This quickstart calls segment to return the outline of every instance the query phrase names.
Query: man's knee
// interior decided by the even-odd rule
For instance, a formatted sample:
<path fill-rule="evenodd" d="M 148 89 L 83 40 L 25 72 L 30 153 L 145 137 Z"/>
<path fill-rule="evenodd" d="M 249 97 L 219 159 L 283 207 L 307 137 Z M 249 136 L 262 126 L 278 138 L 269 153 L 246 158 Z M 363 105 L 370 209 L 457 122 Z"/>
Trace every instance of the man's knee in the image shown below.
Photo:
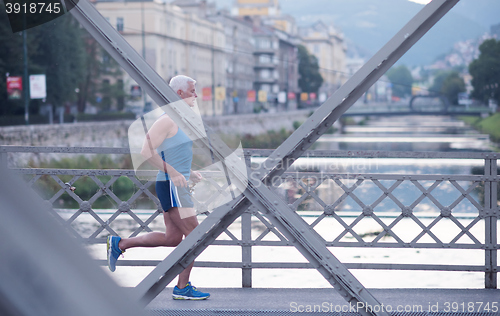
<path fill-rule="evenodd" d="M 195 217 L 191 217 L 185 220 L 186 226 L 187 231 L 188 229 L 188 234 L 192 232 L 199 224 L 197 218 Z"/>
<path fill-rule="evenodd" d="M 165 237 L 165 246 L 170 247 L 176 247 L 182 240 L 182 235 L 172 235 L 166 234 Z"/>

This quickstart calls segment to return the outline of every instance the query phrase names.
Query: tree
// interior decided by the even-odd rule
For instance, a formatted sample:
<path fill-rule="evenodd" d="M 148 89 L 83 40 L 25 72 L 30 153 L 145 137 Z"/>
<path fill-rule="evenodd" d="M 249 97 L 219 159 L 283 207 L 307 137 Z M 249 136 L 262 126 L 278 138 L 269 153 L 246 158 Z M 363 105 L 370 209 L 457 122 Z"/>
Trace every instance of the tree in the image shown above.
<path fill-rule="evenodd" d="M 299 64 L 298 68 L 300 78 L 299 79 L 298 84 L 302 92 L 312 93 L 317 93 L 323 82 L 323 79 L 320 73 L 317 58 L 313 55 L 309 54 L 306 47 L 299 45 L 298 48 L 298 52 Z"/>
<path fill-rule="evenodd" d="M 52 21 L 27 30 L 28 74 L 46 74 L 47 94 L 46 102 L 58 107 L 76 99 L 75 89 L 81 81 L 84 67 L 84 56 L 83 43 L 81 37 L 81 27 L 71 15 L 67 14 Z M 22 36 L 20 32 L 13 34 L 6 15 L 4 4 L 0 1 L 0 60 L 0 115 L 18 115 L 24 113 L 24 103 L 20 100 L 7 100 L 5 74 L 8 73 L 12 76 L 22 76 L 24 71 L 23 48 Z M 37 113 L 42 100 L 30 100 L 30 113 Z"/>
<path fill-rule="evenodd" d="M 434 77 L 433 83 L 430 89 L 430 92 L 439 95 L 445 96 L 449 100 L 451 104 L 458 104 L 458 94 L 466 91 L 465 87 L 465 83 L 463 79 L 460 75 L 458 71 L 453 70 L 453 71 L 438 71 Z"/>
<path fill-rule="evenodd" d="M 0 115 L 4 116 L 9 115 L 24 114 L 24 105 L 23 100 L 9 100 L 7 95 L 6 84 L 6 76 L 7 72 L 11 76 L 23 76 L 24 67 L 23 52 L 23 40 L 22 33 L 13 33 L 9 24 L 9 20 L 6 13 L 4 2 L 0 2 L 0 86 Z M 32 32 L 28 31 L 27 34 L 28 60 L 32 58 L 36 51 L 29 48 L 36 46 L 35 45 L 36 36 L 32 36 Z M 28 71 L 31 72 L 36 65 L 29 62 L 28 65 Z"/>
<path fill-rule="evenodd" d="M 83 79 L 80 83 L 77 104 L 77 108 L 80 113 L 85 111 L 86 104 L 89 103 L 96 106 L 102 110 L 109 110 L 116 100 L 117 109 L 122 110 L 124 106 L 124 100 L 127 95 L 124 90 L 122 76 L 122 70 L 118 63 L 108 54 L 91 35 L 85 32 L 83 36 L 85 45 L 86 56 L 85 63 L 85 69 Z M 119 78 L 115 83 L 111 83 L 112 79 Z"/>
<path fill-rule="evenodd" d="M 76 103 L 79 112 L 84 112 L 86 103 L 91 103 L 108 110 L 112 104 L 116 104 L 120 111 L 124 106 L 125 93 L 123 89 L 123 81 L 119 80 L 122 72 L 118 65 L 80 25 L 69 13 L 48 22 L 27 30 L 28 66 L 28 74 L 46 74 L 47 94 L 46 103 L 56 107 Z M 11 76 L 22 76 L 24 70 L 22 33 L 12 33 L 6 13 L 4 3 L 0 1 L 0 57 L 0 115 L 20 115 L 24 113 L 24 104 L 22 100 L 8 100 L 6 89 L 6 72 Z M 37 113 L 42 100 L 30 100 L 30 113 Z M 103 84 L 106 80 L 111 83 L 108 88 Z M 97 102 L 97 96 L 106 102 L 102 103 Z"/>
<path fill-rule="evenodd" d="M 443 95 L 447 97 L 451 104 L 458 105 L 458 94 L 466 91 L 465 87 L 465 83 L 463 79 L 458 72 L 452 71 L 445 79 L 442 84 L 441 90 L 440 91 Z"/>
<path fill-rule="evenodd" d="M 55 106 L 62 106 L 66 103 L 74 102 L 77 98 L 76 90 L 83 79 L 83 75 L 85 70 L 85 55 L 84 44 L 82 38 L 82 30 L 76 20 L 71 15 L 67 14 L 47 23 L 43 24 L 37 27 L 38 35 L 38 46 L 36 49 L 38 53 L 31 62 L 39 66 L 41 72 L 46 74 L 47 82 L 47 103 L 51 103 Z"/>
<path fill-rule="evenodd" d="M 396 67 L 391 68 L 386 74 L 392 84 L 392 95 L 399 97 L 404 97 L 412 94 L 413 78 L 408 68 L 404 64 Z"/>
<path fill-rule="evenodd" d="M 432 84 L 428 92 L 438 95 L 441 93 L 441 89 L 445 80 L 450 74 L 452 72 L 445 70 L 442 70 L 435 72 L 434 76 L 432 80 Z"/>
<path fill-rule="evenodd" d="M 469 65 L 469 72 L 472 77 L 472 84 L 473 88 L 472 97 L 487 103 L 489 99 L 493 99 L 498 103 L 500 103 L 500 41 L 493 39 L 483 41 L 479 48 L 480 56 Z"/>

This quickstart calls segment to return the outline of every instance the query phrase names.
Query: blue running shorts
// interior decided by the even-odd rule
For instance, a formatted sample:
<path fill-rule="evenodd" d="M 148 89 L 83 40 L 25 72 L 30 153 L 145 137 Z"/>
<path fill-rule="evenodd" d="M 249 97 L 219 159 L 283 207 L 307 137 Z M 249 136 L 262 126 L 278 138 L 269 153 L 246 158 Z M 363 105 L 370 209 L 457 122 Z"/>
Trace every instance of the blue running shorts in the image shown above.
<path fill-rule="evenodd" d="M 169 209 L 173 207 L 186 208 L 194 208 L 194 203 L 192 202 L 191 195 L 189 188 L 185 187 L 177 187 L 173 184 L 171 180 L 165 181 L 156 181 L 156 193 L 164 212 L 168 212 Z"/>

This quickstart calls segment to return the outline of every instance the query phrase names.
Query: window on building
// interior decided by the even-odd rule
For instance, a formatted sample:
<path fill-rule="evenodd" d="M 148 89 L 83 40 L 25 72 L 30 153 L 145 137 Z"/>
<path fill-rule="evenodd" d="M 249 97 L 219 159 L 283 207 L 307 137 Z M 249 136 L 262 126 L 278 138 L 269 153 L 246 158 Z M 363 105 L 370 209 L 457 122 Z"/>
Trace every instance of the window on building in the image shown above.
<path fill-rule="evenodd" d="M 267 39 L 260 39 L 258 42 L 258 48 L 264 49 L 268 49 L 271 48 L 271 44 L 269 40 Z"/>
<path fill-rule="evenodd" d="M 270 78 L 271 74 L 269 70 L 268 69 L 264 69 L 260 71 L 260 78 L 262 79 L 266 79 Z"/>
<path fill-rule="evenodd" d="M 123 17 L 117 17 L 116 23 L 116 27 L 117 31 L 122 32 L 123 32 L 124 28 L 124 21 Z"/>
<path fill-rule="evenodd" d="M 269 55 L 267 55 L 263 54 L 265 55 L 260 55 L 259 58 L 259 63 L 264 63 L 262 64 L 269 63 L 271 62 L 271 56 Z"/>
<path fill-rule="evenodd" d="M 102 64 L 106 67 L 110 65 L 110 56 L 107 52 L 103 52 L 102 55 Z"/>

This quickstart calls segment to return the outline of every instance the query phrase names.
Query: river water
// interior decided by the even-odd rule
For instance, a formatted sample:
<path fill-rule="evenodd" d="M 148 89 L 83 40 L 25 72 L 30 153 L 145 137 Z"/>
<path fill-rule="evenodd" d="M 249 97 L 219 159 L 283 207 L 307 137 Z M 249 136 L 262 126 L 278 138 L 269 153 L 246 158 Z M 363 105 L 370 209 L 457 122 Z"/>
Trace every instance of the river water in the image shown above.
<path fill-rule="evenodd" d="M 361 125 L 346 126 L 342 134 L 325 135 L 317 143 L 315 149 L 338 150 L 425 151 L 490 151 L 492 145 L 486 136 L 478 133 L 459 121 L 448 117 L 393 117 L 389 118 L 374 118 Z M 295 170 L 311 170 L 347 174 L 373 173 L 410 174 L 471 174 L 473 168 L 480 168 L 484 162 L 480 160 L 463 159 L 336 159 L 299 159 L 294 165 Z M 484 250 L 430 249 L 349 248 L 329 248 L 342 263 L 445 264 L 484 265 Z M 370 288 L 484 288 L 484 273 L 462 272 L 377 270 L 350 270 L 364 286 Z M 272 287 L 305 288 L 330 287 L 329 283 L 314 269 L 253 269 L 252 275 L 253 287 Z M 241 269 L 203 268 L 195 267 L 191 279 L 197 287 L 241 287 Z M 252 250 L 252 261 L 257 262 L 307 262 L 294 247 L 270 247 L 254 246 Z M 241 248 L 228 246 L 210 246 L 196 259 L 202 261 L 241 261 Z M 110 274 L 121 286 L 135 286 L 151 271 L 153 267 L 130 267 L 118 266 L 116 272 Z M 125 259 L 137 259 L 162 260 L 172 250 L 167 248 L 138 248 L 126 250 Z M 315 191 L 316 197 L 328 204 L 336 201 L 343 191 L 332 179 L 321 184 Z M 441 211 L 427 197 L 413 209 L 424 225 L 429 225 Z M 328 241 L 335 239 L 344 228 L 332 217 L 325 217 L 314 229 Z M 423 230 L 412 219 L 404 219 L 394 227 L 393 231 L 405 242 L 409 242 Z M 431 194 L 444 205 L 451 205 L 461 194 L 450 182 L 444 181 Z M 381 194 L 380 188 L 371 181 L 364 181 L 354 192 L 361 202 L 368 205 L 374 202 Z M 394 201 L 386 198 L 373 209 L 374 213 L 381 216 L 388 226 L 402 210 Z M 442 220 L 431 230 L 442 242 L 449 242 L 461 231 L 451 220 Z M 304 192 L 308 185 L 316 185 L 306 181 L 304 189 L 296 183 L 283 183 L 277 191 L 288 203 L 294 204 Z M 408 180 L 392 192 L 405 205 L 409 205 L 423 193 Z M 308 223 L 315 222 L 321 208 L 316 198 L 308 198 L 295 205 Z M 477 210 L 469 200 L 464 199 L 452 210 L 462 225 L 467 226 L 477 214 Z M 367 241 L 373 240 L 382 228 L 372 218 L 363 218 L 354 230 Z M 349 197 L 337 207 L 336 211 L 345 215 L 344 219 L 347 224 L 351 223 L 361 210 L 358 202 Z M 92 256 L 98 259 L 105 259 L 105 245 L 99 244 L 87 246 Z M 252 239 L 258 238 L 266 227 L 256 218 L 252 219 Z M 484 243 L 484 222 L 479 222 L 469 231 Z M 128 236 L 132 231 L 133 225 L 127 225 L 132 221 L 123 221 L 117 231 L 122 236 Z M 241 226 L 238 219 L 229 227 L 229 231 L 237 237 L 241 237 Z M 210 190 L 199 189 L 194 195 L 202 202 L 210 196 Z M 151 226 L 154 230 L 163 230 L 162 219 L 156 219 Z M 339 180 L 347 187 L 353 186 L 356 180 L 346 179 Z M 396 181 L 388 180 L 379 182 L 388 189 Z M 481 201 L 477 189 L 470 193 L 474 200 Z M 434 242 L 429 236 L 424 236 L 419 242 Z M 467 190 L 470 183 L 458 181 L 460 186 Z M 421 185 L 427 188 L 435 182 L 422 181 Z M 346 235 L 340 241 L 353 241 L 352 236 Z M 270 234 L 263 240 L 278 240 Z M 219 239 L 229 239 L 228 235 L 222 234 Z M 394 240 L 389 236 L 382 239 L 390 242 Z M 205 219 L 204 215 L 199 215 L 199 221 Z"/>

